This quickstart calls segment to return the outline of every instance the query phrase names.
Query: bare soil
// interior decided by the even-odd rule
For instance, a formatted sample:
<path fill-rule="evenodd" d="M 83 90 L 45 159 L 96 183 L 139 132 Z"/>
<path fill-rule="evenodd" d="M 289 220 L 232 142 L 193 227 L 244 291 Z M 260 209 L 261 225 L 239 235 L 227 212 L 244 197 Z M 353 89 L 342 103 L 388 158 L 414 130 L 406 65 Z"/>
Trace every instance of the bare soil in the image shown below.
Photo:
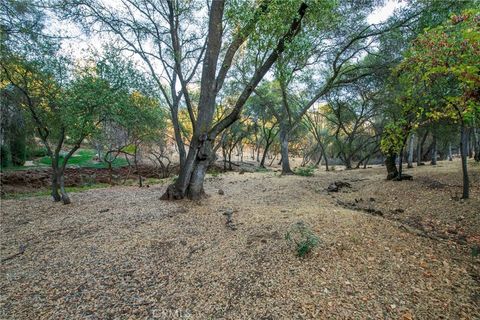
<path fill-rule="evenodd" d="M 74 187 L 97 183 L 121 183 L 125 178 L 136 179 L 139 173 L 143 178 L 163 178 L 163 173 L 151 166 L 143 165 L 136 170 L 130 167 L 123 167 L 113 168 L 112 173 L 112 180 L 110 177 L 110 171 L 106 168 L 67 168 L 65 172 L 65 185 L 68 187 Z M 51 182 L 51 168 L 47 167 L 43 168 L 35 168 L 24 170 L 0 172 L 0 177 L 2 194 L 18 194 L 38 191 L 42 189 L 48 189 Z"/>
<path fill-rule="evenodd" d="M 51 202 L 48 197 L 2 201 L 2 213 L 0 301 L 0 319 L 184 319 L 480 319 L 480 258 L 471 254 L 480 233 L 479 213 L 480 209 L 479 169 L 472 166 L 472 199 L 465 201 L 456 200 L 461 180 L 459 163 L 440 162 L 436 169 L 426 165 L 412 170 L 414 181 L 386 182 L 384 168 L 331 172 L 317 171 L 313 177 L 281 176 L 276 173 L 230 173 L 207 178 L 206 189 L 209 197 L 199 202 L 182 201 L 168 202 L 158 200 L 166 186 L 156 185 L 149 188 L 117 187 L 72 194 L 72 204 L 67 206 Z M 320 245 L 306 258 L 298 258 L 284 239 L 286 231 L 299 220 L 307 224 L 320 238 Z M 325 190 L 333 181 L 343 181 L 352 185 L 330 193 Z M 224 212 L 234 211 L 228 225 Z"/>

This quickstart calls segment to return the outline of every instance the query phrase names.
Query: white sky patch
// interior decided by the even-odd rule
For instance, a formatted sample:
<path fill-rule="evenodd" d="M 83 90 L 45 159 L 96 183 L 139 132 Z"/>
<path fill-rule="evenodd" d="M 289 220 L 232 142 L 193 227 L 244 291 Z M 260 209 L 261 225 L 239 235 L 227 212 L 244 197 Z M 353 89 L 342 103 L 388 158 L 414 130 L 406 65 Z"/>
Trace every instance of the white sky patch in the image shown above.
<path fill-rule="evenodd" d="M 381 23 L 385 21 L 392 15 L 395 10 L 403 7 L 406 5 L 406 1 L 398 0 L 389 0 L 384 6 L 379 8 L 373 12 L 373 13 L 368 16 L 367 21 L 370 24 L 377 24 Z"/>

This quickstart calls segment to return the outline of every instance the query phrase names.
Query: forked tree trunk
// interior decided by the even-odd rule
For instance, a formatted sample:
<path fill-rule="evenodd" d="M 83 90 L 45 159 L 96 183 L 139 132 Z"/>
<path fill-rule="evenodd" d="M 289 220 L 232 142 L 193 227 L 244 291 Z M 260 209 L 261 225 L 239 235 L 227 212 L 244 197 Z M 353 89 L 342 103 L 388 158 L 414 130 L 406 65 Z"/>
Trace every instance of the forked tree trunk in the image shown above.
<path fill-rule="evenodd" d="M 467 148 L 468 144 L 468 130 L 462 122 L 461 131 L 460 149 L 461 153 L 462 170 L 463 178 L 463 191 L 462 198 L 464 199 L 468 199 L 469 197 L 469 179 L 467 167 L 467 160 L 468 152 Z"/>
<path fill-rule="evenodd" d="M 415 135 L 413 132 L 410 136 L 409 142 L 408 157 L 408 161 L 407 159 L 408 165 L 407 163 L 407 168 L 413 168 L 413 161 L 414 145 L 414 141 Z"/>
<path fill-rule="evenodd" d="M 282 175 L 289 175 L 294 174 L 290 167 L 289 161 L 288 146 L 288 130 L 285 126 L 281 126 L 280 131 L 280 137 L 281 153 Z"/>
<path fill-rule="evenodd" d="M 217 95 L 223 84 L 236 52 L 247 39 L 248 34 L 255 26 L 248 27 L 245 36 L 241 35 L 230 44 L 225 54 L 223 63 L 218 63 L 222 45 L 224 1 L 213 1 L 210 6 L 207 40 L 203 61 L 198 109 L 198 116 L 194 123 L 194 130 L 185 163 L 182 167 L 178 178 L 175 184 L 169 186 L 161 199 L 181 199 L 186 196 L 191 199 L 200 199 L 204 194 L 203 184 L 207 168 L 214 154 L 212 144 L 216 137 L 238 119 L 243 107 L 255 88 L 285 49 L 285 43 L 297 35 L 300 30 L 302 20 L 308 7 L 307 3 L 302 3 L 298 11 L 298 15 L 293 20 L 288 31 L 278 42 L 276 47 L 261 66 L 256 71 L 240 95 L 231 113 L 211 128 L 215 111 Z M 260 10 L 266 9 L 266 6 L 260 6 Z M 217 65 L 219 69 L 217 74 Z"/>

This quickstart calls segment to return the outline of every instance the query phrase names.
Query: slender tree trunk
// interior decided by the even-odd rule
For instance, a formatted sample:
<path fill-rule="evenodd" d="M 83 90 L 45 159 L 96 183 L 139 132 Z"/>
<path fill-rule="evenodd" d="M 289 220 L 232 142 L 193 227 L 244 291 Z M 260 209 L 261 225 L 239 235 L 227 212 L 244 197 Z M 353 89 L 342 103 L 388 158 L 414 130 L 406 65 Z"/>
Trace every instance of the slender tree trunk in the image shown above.
<path fill-rule="evenodd" d="M 449 141 L 448 148 L 448 161 L 453 161 L 452 153 L 452 149 L 451 144 Z"/>
<path fill-rule="evenodd" d="M 185 164 L 186 160 L 186 152 L 185 147 L 180 129 L 179 121 L 178 116 L 178 107 L 173 109 L 171 113 L 172 117 L 172 121 L 174 129 L 175 140 L 179 155 L 180 169 L 181 167 L 182 169 Z"/>
<path fill-rule="evenodd" d="M 433 138 L 431 152 L 431 157 L 432 157 L 431 161 L 431 165 L 437 165 L 437 138 L 435 134 L 434 133 Z"/>
<path fill-rule="evenodd" d="M 268 142 L 265 147 L 262 157 L 260 164 L 260 167 L 265 168 L 265 163 L 266 157 L 268 153 L 269 147 L 270 149 L 271 142 Z"/>
<path fill-rule="evenodd" d="M 469 197 L 469 179 L 467 167 L 467 158 L 468 152 L 467 148 L 468 144 L 468 130 L 462 122 L 461 131 L 461 138 L 460 142 L 461 160 L 462 164 L 463 182 L 463 193 L 462 198 L 464 199 L 468 199 Z"/>
<path fill-rule="evenodd" d="M 222 150 L 223 162 L 223 167 L 224 171 L 227 171 L 227 154 L 225 146 L 222 146 Z"/>
<path fill-rule="evenodd" d="M 480 140 L 478 134 L 478 128 L 473 128 L 474 149 L 474 159 L 477 163 L 478 162 L 480 161 Z"/>
<path fill-rule="evenodd" d="M 321 151 L 323 155 L 325 161 L 325 165 L 326 171 L 329 171 L 328 161 L 328 157 L 326 152 L 325 147 L 323 144 L 323 143 L 320 142 Z"/>
<path fill-rule="evenodd" d="M 409 142 L 408 157 L 408 163 L 407 167 L 409 168 L 413 168 L 413 161 L 414 145 L 414 141 L 415 135 L 413 132 L 410 136 Z"/>
<path fill-rule="evenodd" d="M 288 146 L 288 127 L 287 129 L 285 125 L 282 125 L 280 129 L 280 136 L 281 154 L 282 174 L 284 175 L 288 175 L 293 174 L 293 172 L 290 167 L 289 161 Z"/>

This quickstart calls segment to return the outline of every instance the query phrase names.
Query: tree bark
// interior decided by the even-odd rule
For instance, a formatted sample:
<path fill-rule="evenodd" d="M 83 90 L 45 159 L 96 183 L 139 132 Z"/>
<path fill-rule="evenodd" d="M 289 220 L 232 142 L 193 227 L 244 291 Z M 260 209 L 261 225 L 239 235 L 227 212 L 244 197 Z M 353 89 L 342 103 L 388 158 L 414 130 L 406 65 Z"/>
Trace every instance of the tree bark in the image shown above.
<path fill-rule="evenodd" d="M 262 153 L 262 158 L 260 162 L 260 167 L 265 168 L 265 163 L 266 157 L 268 153 L 270 146 L 272 142 L 270 142 L 266 144 L 263 154 Z"/>
<path fill-rule="evenodd" d="M 57 202 L 61 201 L 61 197 L 58 191 L 59 187 L 58 182 L 58 177 L 57 173 L 58 169 L 57 168 L 52 166 L 52 175 L 51 190 L 51 194 L 54 202 Z"/>
<path fill-rule="evenodd" d="M 437 138 L 435 134 L 434 133 L 433 138 L 431 152 L 431 165 L 437 165 Z"/>
<path fill-rule="evenodd" d="M 452 153 L 452 149 L 451 144 L 449 141 L 448 148 L 448 161 L 453 161 Z"/>
<path fill-rule="evenodd" d="M 398 172 L 395 161 L 396 156 L 393 152 L 389 152 L 386 157 L 385 162 L 385 163 L 387 170 L 387 180 L 391 180 L 397 177 L 398 176 Z"/>
<path fill-rule="evenodd" d="M 64 205 L 72 203 L 67 193 L 65 188 L 64 170 L 62 169 L 58 178 L 59 178 L 59 182 L 61 197 Z"/>
<path fill-rule="evenodd" d="M 408 160 L 407 168 L 413 168 L 413 161 L 414 145 L 414 141 L 415 135 L 413 132 L 410 136 L 409 143 Z"/>
<path fill-rule="evenodd" d="M 417 143 L 417 166 L 421 165 L 422 163 L 423 150 L 423 146 L 425 142 L 429 132 L 427 130 L 420 141 L 420 139 Z"/>
<path fill-rule="evenodd" d="M 473 128 L 473 132 L 474 148 L 474 159 L 477 163 L 478 162 L 480 161 L 480 140 L 478 134 L 478 128 Z"/>
<path fill-rule="evenodd" d="M 280 139 L 281 151 L 282 163 L 281 161 L 282 167 L 282 175 L 289 175 L 294 174 L 290 167 L 289 161 L 288 144 L 288 128 L 284 125 L 283 124 L 280 128 Z"/>
<path fill-rule="evenodd" d="M 464 199 L 468 199 L 469 197 L 469 179 L 467 167 L 467 163 L 468 149 L 467 151 L 468 143 L 468 130 L 462 122 L 461 131 L 460 149 L 461 153 L 462 170 L 463 178 L 463 191 L 462 198 Z"/>

